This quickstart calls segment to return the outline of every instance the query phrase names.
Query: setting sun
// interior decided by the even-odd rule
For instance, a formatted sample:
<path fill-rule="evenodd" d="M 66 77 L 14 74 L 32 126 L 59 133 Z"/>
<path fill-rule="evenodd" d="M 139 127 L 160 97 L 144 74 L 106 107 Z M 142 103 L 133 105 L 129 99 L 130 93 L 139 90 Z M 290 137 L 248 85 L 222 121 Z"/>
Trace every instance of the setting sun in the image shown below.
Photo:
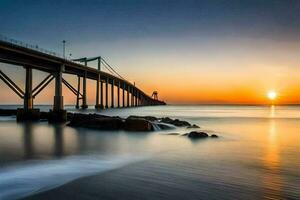
<path fill-rule="evenodd" d="M 271 90 L 272 91 L 268 91 L 267 96 L 270 100 L 275 100 L 277 96 L 277 93 L 275 91 Z"/>

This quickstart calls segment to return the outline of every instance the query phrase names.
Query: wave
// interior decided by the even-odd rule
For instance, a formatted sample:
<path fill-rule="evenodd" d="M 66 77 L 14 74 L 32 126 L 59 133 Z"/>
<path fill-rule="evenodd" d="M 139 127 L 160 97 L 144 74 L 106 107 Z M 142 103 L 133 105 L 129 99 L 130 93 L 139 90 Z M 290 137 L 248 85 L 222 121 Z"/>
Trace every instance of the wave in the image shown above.
<path fill-rule="evenodd" d="M 172 129 L 176 129 L 176 125 L 175 127 L 174 125 L 161 122 L 151 122 L 152 126 L 154 130 L 155 131 L 168 130 Z"/>
<path fill-rule="evenodd" d="M 0 200 L 17 199 L 54 188 L 76 179 L 82 177 L 119 168 L 128 164 L 145 159 L 141 157 L 125 155 L 126 156 L 108 157 L 99 156 L 93 155 L 95 156 L 72 156 L 64 159 L 43 161 L 28 161 L 19 165 L 12 166 L 0 169 Z"/>

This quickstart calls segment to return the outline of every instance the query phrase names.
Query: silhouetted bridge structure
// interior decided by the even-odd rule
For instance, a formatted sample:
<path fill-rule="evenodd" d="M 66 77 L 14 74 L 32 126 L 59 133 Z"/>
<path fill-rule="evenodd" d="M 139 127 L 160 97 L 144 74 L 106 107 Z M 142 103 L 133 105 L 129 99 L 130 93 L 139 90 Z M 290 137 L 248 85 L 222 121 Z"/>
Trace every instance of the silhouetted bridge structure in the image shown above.
<path fill-rule="evenodd" d="M 0 37 L 0 62 L 21 66 L 25 68 L 26 72 L 25 87 L 24 91 L 10 78 L 0 70 L 0 77 L 4 83 L 10 87 L 18 96 L 24 100 L 24 105 L 23 109 L 19 109 L 19 118 L 34 118 L 34 113 L 39 111 L 33 108 L 33 100 L 53 79 L 55 82 L 55 91 L 53 107 L 51 114 L 53 121 L 63 121 L 66 117 L 66 112 L 64 108 L 62 89 L 63 83 L 76 97 L 76 108 L 80 108 L 84 109 L 88 107 L 87 102 L 87 79 L 94 80 L 96 85 L 96 97 L 95 108 L 99 109 L 121 107 L 143 106 L 156 105 L 165 105 L 165 102 L 158 100 L 157 95 L 153 98 L 131 83 L 118 74 L 102 57 L 87 58 L 83 58 L 72 60 L 62 57 L 55 53 L 41 49 L 37 46 L 30 45 L 14 40 Z M 49 73 L 50 74 L 33 89 L 32 83 L 33 77 L 32 70 L 34 69 Z M 63 74 L 71 74 L 78 77 L 77 87 L 72 86 L 68 81 L 63 78 Z M 89 61 L 98 61 L 98 69 L 88 67 Z M 101 66 L 106 67 L 112 74 L 101 71 Z M 117 89 L 116 96 L 117 106 L 115 103 L 115 89 Z M 109 94 L 111 97 L 110 106 L 108 99 Z M 110 91 L 107 89 L 110 83 Z"/>

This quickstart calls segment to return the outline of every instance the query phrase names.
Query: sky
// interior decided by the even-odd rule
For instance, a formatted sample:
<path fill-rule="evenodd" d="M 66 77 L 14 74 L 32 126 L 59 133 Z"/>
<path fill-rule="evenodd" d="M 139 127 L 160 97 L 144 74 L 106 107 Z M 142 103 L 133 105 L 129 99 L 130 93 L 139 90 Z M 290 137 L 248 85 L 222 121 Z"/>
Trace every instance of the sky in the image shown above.
<path fill-rule="evenodd" d="M 116 0 L 103 1 L 99 0 L 81 1 L 53 0 L 49 1 L 41 0 L 0 0 L 0 21 L 1 25 L 0 34 L 12 38 L 32 44 L 36 44 L 46 49 L 62 53 L 62 40 L 66 40 L 66 51 L 74 58 L 94 56 L 102 56 L 124 77 L 149 94 L 157 90 L 160 99 L 172 104 L 265 104 L 271 102 L 265 95 L 270 90 L 275 90 L 278 94 L 278 98 L 274 101 L 281 104 L 296 104 L 300 102 L 300 1 L 294 0 L 253 0 L 249 1 L 227 0 L 200 0 L 196 1 L 188 0 L 181 1 L 171 0 L 150 1 L 144 0 Z M 0 68 L 17 82 L 20 86 L 24 87 L 24 68 L 0 63 Z M 23 103 L 7 86 L 0 82 L 1 94 L 0 103 Z M 35 99 L 35 104 L 44 104 L 53 103 L 53 83 Z M 93 105 L 95 96 L 95 85 L 94 81 L 88 81 L 88 103 Z M 71 104 L 75 102 L 75 97 L 64 88 L 65 104 Z M 34 85 L 43 79 L 47 74 L 35 70 Z M 65 76 L 75 86 L 76 77 Z"/>

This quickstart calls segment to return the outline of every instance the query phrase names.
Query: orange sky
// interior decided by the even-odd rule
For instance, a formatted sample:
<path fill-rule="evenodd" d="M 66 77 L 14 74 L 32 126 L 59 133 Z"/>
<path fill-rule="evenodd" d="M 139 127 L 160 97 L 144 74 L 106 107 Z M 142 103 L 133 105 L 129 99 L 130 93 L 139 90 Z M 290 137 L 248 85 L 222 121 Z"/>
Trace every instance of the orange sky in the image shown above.
<path fill-rule="evenodd" d="M 267 104 L 272 102 L 266 97 L 266 93 L 270 90 L 274 90 L 278 93 L 278 97 L 274 103 L 281 104 L 293 104 L 300 103 L 300 71 L 298 55 L 300 51 L 300 43 L 295 43 L 295 41 L 274 41 L 266 39 L 240 38 L 230 38 L 226 40 L 219 41 L 201 42 L 196 38 L 193 43 L 184 43 L 182 40 L 173 45 L 171 40 L 142 41 L 149 45 L 146 53 L 138 50 L 144 49 L 144 45 L 140 42 L 131 44 L 131 49 L 123 50 L 125 43 L 116 43 L 110 49 L 117 49 L 124 53 L 118 54 L 112 53 L 109 59 L 110 63 L 117 68 L 117 70 L 131 82 L 135 81 L 137 86 L 150 94 L 156 89 L 159 93 L 160 99 L 164 100 L 168 103 L 179 104 L 224 103 L 229 104 Z M 19 85 L 24 87 L 24 70 L 20 67 L 10 66 L 1 64 L 1 70 L 5 72 L 16 80 Z M 0 81 L 1 92 L 0 101 L 2 104 L 23 102 Z M 53 83 L 35 99 L 35 104 L 52 104 L 53 96 Z M 95 100 L 95 83 L 92 81 L 88 81 L 88 104 L 94 104 Z M 75 104 L 75 96 L 64 88 L 65 104 Z M 35 85 L 47 75 L 36 71 L 34 73 L 34 83 Z M 76 82 L 76 78 L 66 74 L 65 78 L 75 86 Z M 165 43 L 164 47 L 156 48 L 156 43 Z"/>

